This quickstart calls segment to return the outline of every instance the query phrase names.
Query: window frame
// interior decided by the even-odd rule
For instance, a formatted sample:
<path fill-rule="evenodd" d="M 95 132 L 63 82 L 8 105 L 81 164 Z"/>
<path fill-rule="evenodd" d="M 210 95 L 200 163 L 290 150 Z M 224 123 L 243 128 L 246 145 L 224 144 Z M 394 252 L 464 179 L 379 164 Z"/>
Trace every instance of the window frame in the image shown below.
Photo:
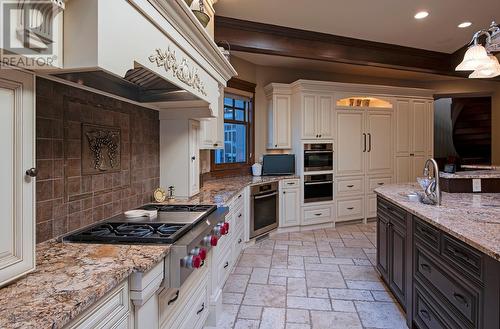
<path fill-rule="evenodd" d="M 227 82 L 227 87 L 224 91 L 224 93 L 239 95 L 237 91 L 242 91 L 241 96 L 247 97 L 249 92 L 251 95 L 247 113 L 248 119 L 246 125 L 247 129 L 246 138 L 246 162 L 217 164 L 215 161 L 215 150 L 211 150 L 210 155 L 210 172 L 215 174 L 217 176 L 228 176 L 246 173 L 249 173 L 254 162 L 255 152 L 255 91 L 256 85 L 252 83 L 242 80 L 233 78 Z M 224 123 L 232 123 L 241 124 L 241 121 L 236 121 L 229 119 L 224 119 L 224 114 L 223 117 Z"/>

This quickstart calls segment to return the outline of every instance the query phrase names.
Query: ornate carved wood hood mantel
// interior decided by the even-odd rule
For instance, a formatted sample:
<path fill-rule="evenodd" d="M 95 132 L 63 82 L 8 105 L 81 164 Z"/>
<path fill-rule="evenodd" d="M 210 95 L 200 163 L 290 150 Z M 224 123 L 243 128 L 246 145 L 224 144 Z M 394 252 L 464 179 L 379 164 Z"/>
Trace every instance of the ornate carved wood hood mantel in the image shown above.
<path fill-rule="evenodd" d="M 159 110 L 170 110 L 171 117 L 210 117 L 217 116 L 221 89 L 236 72 L 229 62 L 222 54 L 210 36 L 196 18 L 183 0 L 67 0 L 64 15 L 64 64 L 61 69 L 49 72 L 50 75 L 110 94 L 131 100 Z"/>

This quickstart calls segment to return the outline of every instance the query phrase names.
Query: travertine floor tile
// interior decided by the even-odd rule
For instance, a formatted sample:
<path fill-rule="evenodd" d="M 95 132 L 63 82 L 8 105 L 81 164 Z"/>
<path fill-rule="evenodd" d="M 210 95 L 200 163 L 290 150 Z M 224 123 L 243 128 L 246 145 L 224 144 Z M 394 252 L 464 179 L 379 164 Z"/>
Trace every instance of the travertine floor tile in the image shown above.
<path fill-rule="evenodd" d="M 225 304 L 237 304 L 237 305 L 241 304 L 243 298 L 243 294 L 241 293 L 229 293 L 223 292 L 222 297 L 222 302 Z"/>
<path fill-rule="evenodd" d="M 384 328 L 399 329 L 406 328 L 405 318 L 399 308 L 395 303 L 385 302 L 354 302 L 356 306 L 359 316 L 363 324 L 363 326 L 373 328 Z"/>
<path fill-rule="evenodd" d="M 346 286 L 342 276 L 340 272 L 333 272 L 311 271 L 306 272 L 307 287 L 328 288 L 345 288 Z"/>
<path fill-rule="evenodd" d="M 366 290 L 343 289 L 329 289 L 329 292 L 332 299 L 346 300 L 369 301 L 373 301 L 374 299 L 370 291 Z"/>
<path fill-rule="evenodd" d="M 285 329 L 285 316 L 286 312 L 285 308 L 264 308 L 260 325 L 260 329 Z"/>
<path fill-rule="evenodd" d="M 272 256 L 268 255 L 245 254 L 244 254 L 242 254 L 239 261 L 238 266 L 245 267 L 270 267 L 271 263 Z"/>
<path fill-rule="evenodd" d="M 325 312 L 311 311 L 312 325 L 313 329 L 361 329 L 363 328 L 359 319 L 357 313 L 338 312 Z"/>
<path fill-rule="evenodd" d="M 288 283 L 287 286 L 287 295 L 290 296 L 301 296 L 306 297 L 307 295 L 306 281 L 305 278 L 296 278 L 291 277 L 287 278 Z"/>
<path fill-rule="evenodd" d="M 342 312 L 356 312 L 356 310 L 353 301 L 343 300 L 336 300 L 332 299 L 331 301 L 333 310 L 335 311 Z"/>
<path fill-rule="evenodd" d="M 287 278 L 286 277 L 278 276 L 269 276 L 269 280 L 268 281 L 270 285 L 279 285 L 286 286 L 287 282 Z"/>
<path fill-rule="evenodd" d="M 358 281 L 346 280 L 347 287 L 350 289 L 374 290 L 386 291 L 386 288 L 384 285 L 381 280 L 377 281 Z"/>
<path fill-rule="evenodd" d="M 309 288 L 307 289 L 308 295 L 308 297 L 319 298 L 329 298 L 328 288 Z"/>
<path fill-rule="evenodd" d="M 286 329 L 309 329 L 311 328 L 309 324 L 305 324 L 291 323 L 286 323 Z"/>
<path fill-rule="evenodd" d="M 226 282 L 225 286 L 223 290 L 224 292 L 235 293 L 243 293 L 245 290 L 249 279 L 249 275 L 234 274 L 230 274 Z"/>
<path fill-rule="evenodd" d="M 294 308 L 310 310 L 331 310 L 330 300 L 317 298 L 300 297 L 289 296 L 287 299 L 287 307 Z"/>
<path fill-rule="evenodd" d="M 304 270 L 294 269 L 285 269 L 275 268 L 271 268 L 270 275 L 273 276 L 295 277 L 297 278 L 301 277 L 305 277 L 305 272 Z"/>
<path fill-rule="evenodd" d="M 367 266 L 345 265 L 339 265 L 341 271 L 343 276 L 347 280 L 352 280 L 375 281 L 379 281 L 380 279 L 378 274 L 373 266 Z"/>
<path fill-rule="evenodd" d="M 286 322 L 309 324 L 310 323 L 310 319 L 309 310 L 295 309 L 288 308 L 286 311 Z"/>
<path fill-rule="evenodd" d="M 241 306 L 238 313 L 238 318 L 249 319 L 260 320 L 262 315 L 262 311 L 263 307 L 256 306 L 252 306 L 242 305 Z"/>
<path fill-rule="evenodd" d="M 235 324 L 234 329 L 258 329 L 259 327 L 259 323 L 261 323 L 257 320 L 239 319 L 238 319 Z"/>
<path fill-rule="evenodd" d="M 362 248 L 357 248 L 337 247 L 333 247 L 333 252 L 335 256 L 335 257 L 344 258 L 367 258 L 366 254 L 365 253 Z"/>
<path fill-rule="evenodd" d="M 269 270 L 268 268 L 254 268 L 250 277 L 249 283 L 253 283 L 265 284 L 268 282 Z"/>
<path fill-rule="evenodd" d="M 245 305 L 259 306 L 280 307 L 285 307 L 286 289 L 284 286 L 270 285 L 265 285 L 249 284 L 245 295 L 242 303 Z"/>

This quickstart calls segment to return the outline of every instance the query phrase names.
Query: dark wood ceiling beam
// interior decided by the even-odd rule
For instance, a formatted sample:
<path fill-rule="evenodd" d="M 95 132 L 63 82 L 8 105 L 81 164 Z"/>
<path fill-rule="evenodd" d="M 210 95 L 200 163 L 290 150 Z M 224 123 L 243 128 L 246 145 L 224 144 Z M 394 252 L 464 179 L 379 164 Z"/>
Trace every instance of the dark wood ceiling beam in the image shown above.
<path fill-rule="evenodd" d="M 266 24 L 247 21 L 226 17 L 216 16 L 215 21 L 215 41 L 223 47 L 227 41 L 232 50 L 248 52 L 318 60 L 333 62 L 381 67 L 439 74 L 459 76 L 464 75 L 454 71 L 456 55 L 401 46 L 357 39 Z"/>

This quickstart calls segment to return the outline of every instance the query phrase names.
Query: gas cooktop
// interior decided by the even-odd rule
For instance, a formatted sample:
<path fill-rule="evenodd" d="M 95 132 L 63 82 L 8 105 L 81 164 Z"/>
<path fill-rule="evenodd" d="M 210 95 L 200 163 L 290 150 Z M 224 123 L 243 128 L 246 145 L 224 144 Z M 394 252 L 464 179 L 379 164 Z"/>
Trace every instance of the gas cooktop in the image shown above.
<path fill-rule="evenodd" d="M 165 205 L 149 204 L 139 208 L 145 210 L 158 210 L 158 216 L 153 218 L 147 217 L 128 218 L 122 215 L 116 216 L 109 220 L 78 231 L 63 238 L 64 241 L 75 242 L 118 243 L 156 243 L 171 244 L 180 238 L 198 223 L 218 208 L 214 205 Z"/>

